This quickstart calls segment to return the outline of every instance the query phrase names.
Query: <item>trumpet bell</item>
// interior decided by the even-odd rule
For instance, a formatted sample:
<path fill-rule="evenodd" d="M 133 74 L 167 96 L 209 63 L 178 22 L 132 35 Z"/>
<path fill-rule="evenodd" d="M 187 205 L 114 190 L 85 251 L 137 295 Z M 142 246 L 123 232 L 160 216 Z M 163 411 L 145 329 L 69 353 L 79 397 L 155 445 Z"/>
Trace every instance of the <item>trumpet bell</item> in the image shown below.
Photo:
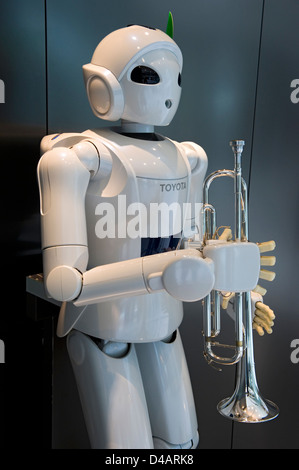
<path fill-rule="evenodd" d="M 238 422 L 249 423 L 257 423 L 269 421 L 277 417 L 279 413 L 279 409 L 276 404 L 269 400 L 264 399 L 260 396 L 256 396 L 248 392 L 239 398 L 237 393 L 231 397 L 223 400 L 218 404 L 217 408 L 220 414 L 225 417 Z"/>
<path fill-rule="evenodd" d="M 236 385 L 233 395 L 229 398 L 224 399 L 218 404 L 217 408 L 220 414 L 225 417 L 238 422 L 249 423 L 257 423 L 269 421 L 277 417 L 279 413 L 279 409 L 277 405 L 268 399 L 264 399 L 260 393 L 257 383 L 254 362 L 252 330 L 250 326 L 250 316 L 247 325 L 247 347 L 241 361 L 237 364 Z"/>

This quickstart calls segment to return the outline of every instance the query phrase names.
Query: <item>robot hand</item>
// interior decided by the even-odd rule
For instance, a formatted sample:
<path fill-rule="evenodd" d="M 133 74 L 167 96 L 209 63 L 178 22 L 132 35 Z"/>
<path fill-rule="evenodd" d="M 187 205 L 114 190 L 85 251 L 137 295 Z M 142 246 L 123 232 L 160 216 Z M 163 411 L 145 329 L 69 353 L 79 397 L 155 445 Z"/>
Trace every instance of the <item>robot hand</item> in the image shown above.
<path fill-rule="evenodd" d="M 272 328 L 274 324 L 275 315 L 273 311 L 270 307 L 263 303 L 263 295 L 265 295 L 267 291 L 262 286 L 257 285 L 255 289 L 251 292 L 251 303 L 253 315 L 253 329 L 255 329 L 260 336 L 263 336 L 265 330 L 269 335 L 273 332 Z M 225 309 L 230 317 L 234 319 L 234 293 L 223 294 L 222 301 L 222 308 Z M 270 241 L 258 244 L 260 253 L 274 250 L 275 246 L 275 241 Z M 261 256 L 261 266 L 274 266 L 276 261 L 275 256 Z M 262 269 L 260 271 L 260 279 L 271 281 L 273 281 L 275 277 L 275 273 Z M 229 232 L 226 233 L 222 238 L 229 239 Z"/>
<path fill-rule="evenodd" d="M 253 315 L 253 321 L 252 325 L 259 335 L 263 336 L 265 330 L 269 335 L 273 332 L 272 328 L 274 324 L 275 315 L 273 311 L 270 307 L 263 303 L 263 299 L 261 295 L 255 292 L 251 291 L 251 304 Z M 226 310 L 229 316 L 233 319 L 235 318 L 234 303 L 234 293 L 230 293 L 222 295 L 222 308 Z"/>
<path fill-rule="evenodd" d="M 262 300 L 262 296 L 266 294 L 267 290 L 262 287 L 257 285 L 253 292 L 251 297 L 253 301 L 255 307 L 253 321 L 253 327 L 261 337 L 264 335 L 264 329 L 269 335 L 273 331 L 271 327 L 275 324 L 273 321 L 275 318 L 274 312 L 268 306 L 264 304 Z M 260 243 L 258 245 L 260 253 L 270 252 L 274 250 L 276 245 L 274 241 L 270 241 L 266 242 Z M 262 266 L 274 266 L 276 262 L 275 256 L 261 256 L 260 261 Z M 275 277 L 275 272 L 269 271 L 261 268 L 260 273 L 260 279 L 268 280 L 269 281 L 273 281 Z M 254 298 L 256 294 L 259 294 L 261 298 L 260 299 Z"/>
<path fill-rule="evenodd" d="M 266 242 L 258 243 L 257 245 L 261 254 L 267 252 L 272 251 L 275 249 L 276 245 L 274 241 L 270 241 Z M 261 266 L 274 266 L 276 262 L 276 257 L 274 256 L 261 256 L 260 258 L 260 262 Z M 266 270 L 265 269 L 261 269 L 259 274 L 259 278 L 265 280 L 269 281 L 273 281 L 275 278 L 275 272 Z M 267 290 L 259 285 L 257 285 L 253 291 L 263 296 L 266 294 Z"/>
<path fill-rule="evenodd" d="M 217 239 L 208 239 L 203 248 L 203 256 L 212 260 L 215 266 L 215 281 L 213 289 L 222 292 L 247 292 L 253 290 L 257 284 L 259 276 L 260 266 L 260 259 L 259 250 L 256 243 L 236 241 L 231 242 L 228 238 L 230 231 L 228 230 L 223 236 Z"/>
<path fill-rule="evenodd" d="M 260 336 L 264 336 L 264 330 L 269 334 L 271 334 L 273 330 L 272 329 L 274 322 L 275 316 L 273 310 L 268 306 L 259 300 L 255 301 L 253 297 L 255 293 L 252 293 L 252 302 L 254 303 L 255 307 L 253 321 L 253 329 L 255 329 Z"/>

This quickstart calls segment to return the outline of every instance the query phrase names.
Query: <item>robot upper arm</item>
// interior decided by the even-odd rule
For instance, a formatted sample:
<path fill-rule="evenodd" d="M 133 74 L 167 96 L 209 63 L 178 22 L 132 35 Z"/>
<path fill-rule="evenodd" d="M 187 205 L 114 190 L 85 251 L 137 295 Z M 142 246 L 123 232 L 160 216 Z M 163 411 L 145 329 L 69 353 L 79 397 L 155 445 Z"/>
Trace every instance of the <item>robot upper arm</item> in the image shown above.
<path fill-rule="evenodd" d="M 85 211 L 84 204 L 86 191 L 90 178 L 90 173 L 86 167 L 81 163 L 73 149 L 58 147 L 46 152 L 41 158 L 38 165 L 38 180 L 40 195 L 40 203 L 42 238 L 42 242 L 43 248 L 54 246 L 74 244 L 86 245 L 86 230 L 82 230 L 82 222 L 85 221 Z"/>
<path fill-rule="evenodd" d="M 45 285 L 47 294 L 53 298 L 66 300 L 77 295 L 81 288 L 82 280 L 80 274 L 86 270 L 88 259 L 87 234 L 85 211 L 85 196 L 91 178 L 107 178 L 109 167 L 106 161 L 109 156 L 106 149 L 101 170 L 99 162 L 99 149 L 92 141 L 84 140 L 84 136 L 69 135 L 69 137 L 51 136 L 44 138 L 42 144 L 42 150 L 48 149 L 42 156 L 39 162 L 37 171 L 40 196 L 41 230 L 43 254 L 43 266 Z"/>
<path fill-rule="evenodd" d="M 40 200 L 42 227 L 42 247 L 65 245 L 86 245 L 85 208 L 85 196 L 90 180 L 100 180 L 105 184 L 110 177 L 112 166 L 112 159 L 108 150 L 104 145 L 91 139 L 87 139 L 81 134 L 67 134 L 59 136 L 48 136 L 43 139 L 41 149 L 48 149 L 42 156 L 38 165 L 38 181 L 40 193 Z"/>

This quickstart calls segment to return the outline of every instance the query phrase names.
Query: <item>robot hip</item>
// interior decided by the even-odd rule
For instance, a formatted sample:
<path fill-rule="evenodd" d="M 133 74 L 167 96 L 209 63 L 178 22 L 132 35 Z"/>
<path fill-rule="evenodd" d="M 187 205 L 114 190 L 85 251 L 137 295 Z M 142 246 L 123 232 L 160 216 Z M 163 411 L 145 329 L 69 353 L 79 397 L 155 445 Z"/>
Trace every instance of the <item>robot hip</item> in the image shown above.
<path fill-rule="evenodd" d="M 78 330 L 98 338 L 116 341 L 135 343 L 159 341 L 165 338 L 178 328 L 182 321 L 183 317 L 183 306 L 182 302 L 175 299 L 165 292 L 159 292 L 151 295 L 144 295 L 116 300 L 87 306 L 83 313 L 73 327 Z"/>

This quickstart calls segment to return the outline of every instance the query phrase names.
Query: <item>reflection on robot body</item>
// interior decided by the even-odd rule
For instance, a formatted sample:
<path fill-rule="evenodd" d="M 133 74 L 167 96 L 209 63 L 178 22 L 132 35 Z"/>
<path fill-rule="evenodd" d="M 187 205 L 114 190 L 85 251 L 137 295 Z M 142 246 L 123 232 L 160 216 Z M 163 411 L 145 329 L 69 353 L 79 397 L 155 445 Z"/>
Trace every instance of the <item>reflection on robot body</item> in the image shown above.
<path fill-rule="evenodd" d="M 173 39 L 157 29 L 134 25 L 113 32 L 103 39 L 97 47 L 90 63 L 82 67 L 91 109 L 97 117 L 110 121 L 122 120 L 120 126 L 44 137 L 41 145 L 42 153 L 38 168 L 41 205 L 41 219 L 45 289 L 49 297 L 62 301 L 57 332 L 60 337 L 67 336 L 67 346 L 76 379 L 90 441 L 92 448 L 196 448 L 199 441 L 195 407 L 188 370 L 178 329 L 183 317 L 182 301 L 196 301 L 208 295 L 226 275 L 226 269 L 233 270 L 230 292 L 238 291 L 236 284 L 242 279 L 244 291 L 256 287 L 259 274 L 259 252 L 257 245 L 249 243 L 248 253 L 238 249 L 230 261 L 226 242 L 217 248 L 227 260 L 225 270 L 213 257 L 213 246 L 208 257 L 191 245 L 184 249 L 183 239 L 200 235 L 193 226 L 197 216 L 193 210 L 201 203 L 203 183 L 207 168 L 207 158 L 203 149 L 193 142 L 179 143 L 156 133 L 154 126 L 168 126 L 176 113 L 181 93 L 182 54 Z M 149 212 L 138 211 L 139 207 L 169 207 L 176 208 L 166 220 L 160 217 L 154 222 L 148 219 Z M 244 278 L 244 263 L 250 265 Z M 182 211 L 185 203 L 192 210 Z"/>

